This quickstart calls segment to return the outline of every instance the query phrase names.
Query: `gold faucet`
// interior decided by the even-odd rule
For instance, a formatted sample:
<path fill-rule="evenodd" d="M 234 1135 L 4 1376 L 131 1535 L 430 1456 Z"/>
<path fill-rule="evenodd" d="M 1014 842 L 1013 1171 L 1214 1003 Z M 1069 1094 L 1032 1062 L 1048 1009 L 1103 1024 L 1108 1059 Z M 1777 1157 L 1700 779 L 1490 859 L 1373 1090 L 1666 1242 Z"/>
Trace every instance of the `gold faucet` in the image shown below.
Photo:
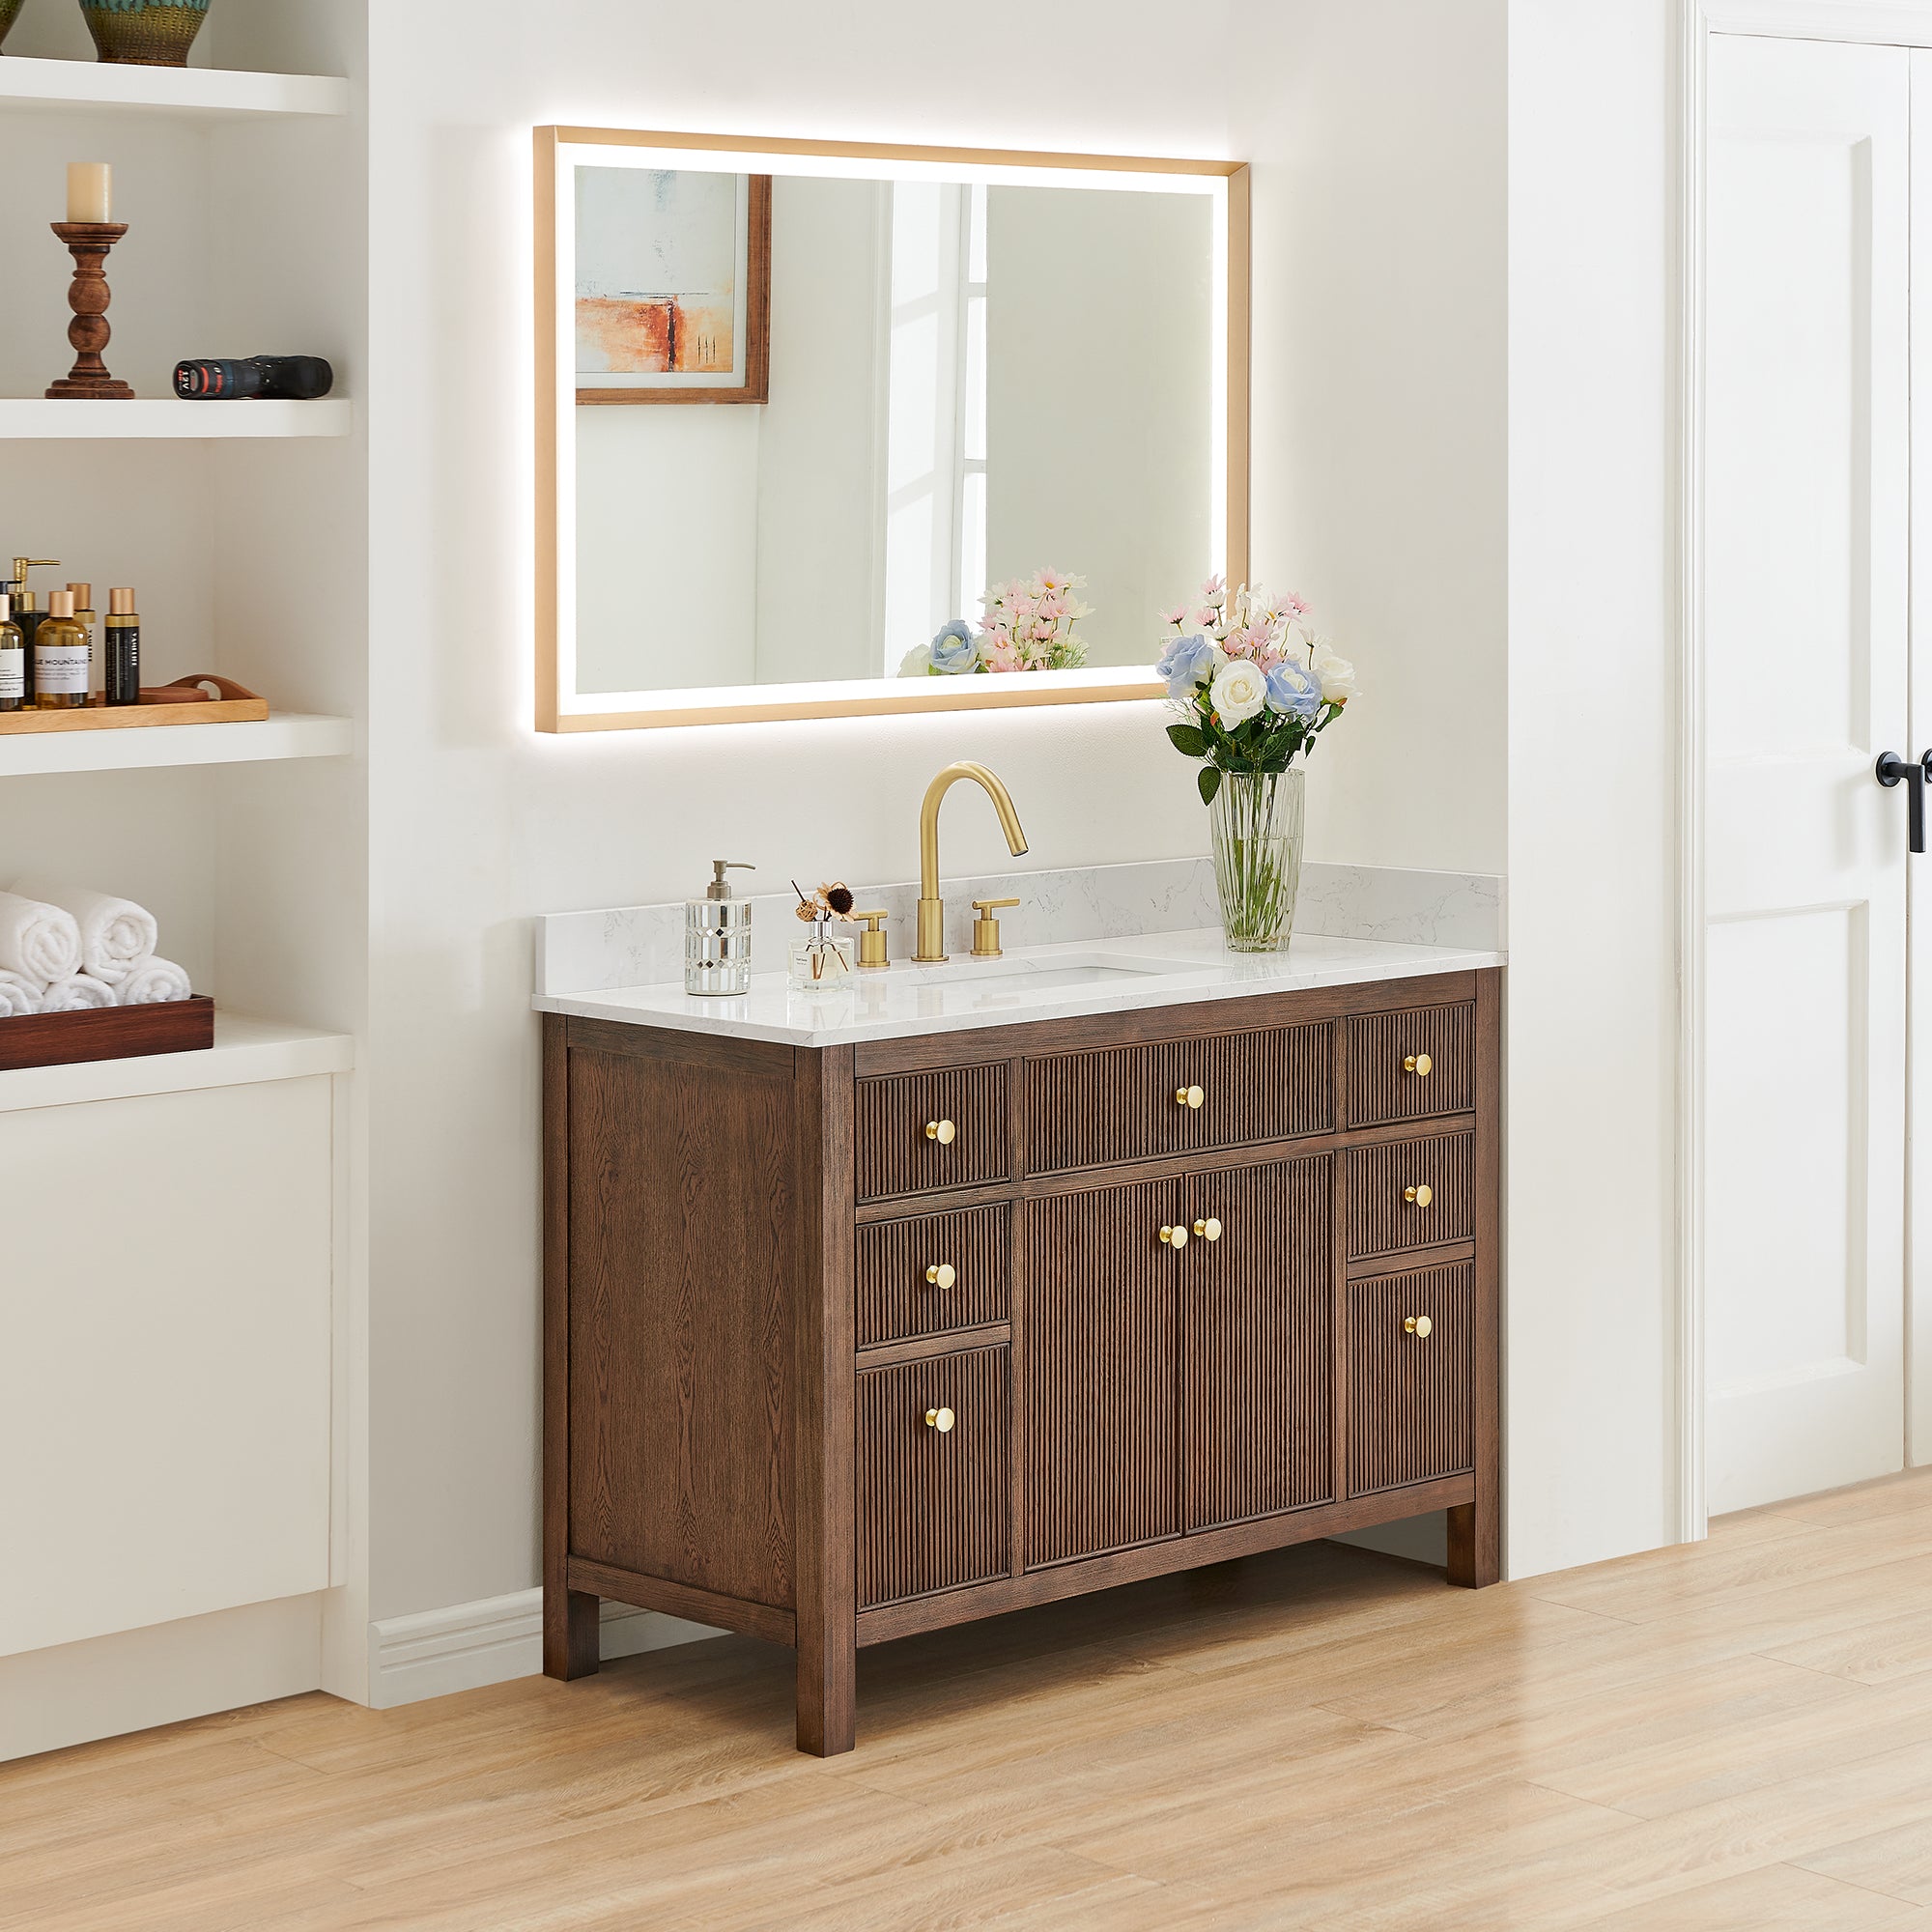
<path fill-rule="evenodd" d="M 1029 848 L 1013 804 L 1005 784 L 988 769 L 978 762 L 962 761 L 946 766 L 932 781 L 924 797 L 921 817 L 921 895 L 918 907 L 918 939 L 914 960 L 919 963 L 944 962 L 944 901 L 940 895 L 938 822 L 941 802 L 952 783 L 964 778 L 978 782 L 991 798 L 1013 857 L 1024 855 Z"/>

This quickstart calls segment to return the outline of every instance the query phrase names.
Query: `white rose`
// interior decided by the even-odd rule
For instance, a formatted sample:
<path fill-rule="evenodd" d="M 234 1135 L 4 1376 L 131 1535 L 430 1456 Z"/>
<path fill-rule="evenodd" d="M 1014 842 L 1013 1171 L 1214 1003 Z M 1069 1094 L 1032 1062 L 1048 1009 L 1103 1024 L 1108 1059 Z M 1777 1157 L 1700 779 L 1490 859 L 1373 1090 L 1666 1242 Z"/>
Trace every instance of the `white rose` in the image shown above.
<path fill-rule="evenodd" d="M 1344 705 L 1359 693 L 1352 665 L 1324 646 L 1318 650 L 1313 669 L 1320 682 L 1323 702 Z"/>
<path fill-rule="evenodd" d="M 902 661 L 897 674 L 902 677 L 930 675 L 932 666 L 931 647 L 929 643 L 922 643 L 908 652 Z"/>
<path fill-rule="evenodd" d="M 1224 725 L 1232 727 L 1258 714 L 1264 707 L 1266 696 L 1265 675 L 1258 665 L 1246 660 L 1231 660 L 1217 671 L 1209 688 L 1212 707 Z"/>

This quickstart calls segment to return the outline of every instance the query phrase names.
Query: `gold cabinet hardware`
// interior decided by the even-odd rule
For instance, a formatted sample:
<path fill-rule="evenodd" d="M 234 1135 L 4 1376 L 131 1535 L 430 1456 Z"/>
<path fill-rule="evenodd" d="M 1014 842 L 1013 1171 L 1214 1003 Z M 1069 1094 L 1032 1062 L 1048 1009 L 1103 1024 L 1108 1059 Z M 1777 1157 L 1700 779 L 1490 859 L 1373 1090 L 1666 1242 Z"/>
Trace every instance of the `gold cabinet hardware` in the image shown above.
<path fill-rule="evenodd" d="M 1433 1187 L 1426 1183 L 1406 1187 L 1404 1192 L 1404 1198 L 1406 1203 L 1425 1208 L 1432 1205 L 1434 1198 Z"/>
<path fill-rule="evenodd" d="M 1163 1225 L 1159 1232 L 1159 1240 L 1178 1251 L 1185 1247 L 1189 1238 L 1188 1230 L 1183 1226 L 1177 1225 L 1171 1226 Z"/>
<path fill-rule="evenodd" d="M 1219 1219 L 1211 1216 L 1195 1220 L 1192 1234 L 1209 1242 L 1214 1242 L 1220 1240 L 1223 1231 L 1223 1225 Z"/>
<path fill-rule="evenodd" d="M 955 1123 L 948 1118 L 925 1122 L 924 1134 L 927 1139 L 942 1146 L 950 1146 L 954 1142 L 956 1135 Z"/>
<path fill-rule="evenodd" d="M 957 1278 L 955 1270 L 952 1264 L 929 1264 L 924 1272 L 924 1281 L 943 1290 L 950 1290 L 954 1286 Z"/>
<path fill-rule="evenodd" d="M 1174 1095 L 1176 1105 L 1192 1110 L 1199 1110 L 1205 1102 L 1205 1092 L 1198 1084 L 1177 1089 Z"/>
<path fill-rule="evenodd" d="M 1427 1077 L 1432 1073 L 1434 1065 L 1432 1056 L 1426 1053 L 1409 1055 L 1405 1058 L 1403 1070 L 1420 1077 Z"/>
<path fill-rule="evenodd" d="M 850 916 L 854 921 L 863 922 L 866 927 L 859 939 L 859 967 L 867 970 L 883 970 L 889 965 L 888 937 L 883 925 L 890 913 L 884 909 L 869 911 L 854 911 Z"/>
<path fill-rule="evenodd" d="M 1000 924 L 995 913 L 1000 909 L 1016 906 L 1021 902 L 1017 897 L 972 901 L 979 916 L 974 923 L 972 955 L 980 958 L 997 958 L 1002 956 Z"/>
<path fill-rule="evenodd" d="M 1426 1340 L 1433 1332 L 1433 1320 L 1425 1315 L 1420 1317 L 1412 1316 L 1406 1318 L 1404 1324 L 1406 1332 L 1419 1340 Z"/>
<path fill-rule="evenodd" d="M 949 1433 L 953 1429 L 956 1417 L 952 1407 L 940 1406 L 926 1410 L 924 1417 L 925 1425 L 941 1434 Z"/>

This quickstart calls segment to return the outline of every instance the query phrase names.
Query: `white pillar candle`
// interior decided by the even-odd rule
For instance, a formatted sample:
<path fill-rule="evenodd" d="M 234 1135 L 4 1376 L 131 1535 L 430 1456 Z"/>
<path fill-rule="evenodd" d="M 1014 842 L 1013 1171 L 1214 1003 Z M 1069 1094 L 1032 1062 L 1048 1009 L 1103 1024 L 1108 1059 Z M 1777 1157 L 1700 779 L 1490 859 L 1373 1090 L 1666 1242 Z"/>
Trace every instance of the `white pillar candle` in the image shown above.
<path fill-rule="evenodd" d="M 68 164 L 68 197 L 67 219 L 70 223 L 109 223 L 112 219 L 112 177 L 110 164 L 102 162 L 76 162 Z"/>

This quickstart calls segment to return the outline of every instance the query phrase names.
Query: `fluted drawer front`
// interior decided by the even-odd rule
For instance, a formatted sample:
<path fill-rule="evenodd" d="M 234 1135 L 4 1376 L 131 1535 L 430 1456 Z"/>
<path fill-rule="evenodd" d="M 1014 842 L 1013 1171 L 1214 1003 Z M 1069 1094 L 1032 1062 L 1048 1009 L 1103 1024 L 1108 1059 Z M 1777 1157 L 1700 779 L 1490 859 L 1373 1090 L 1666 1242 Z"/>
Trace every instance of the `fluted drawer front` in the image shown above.
<path fill-rule="evenodd" d="M 1323 1023 L 1042 1057 L 1027 1062 L 1028 1165 L 1036 1173 L 1059 1172 L 1177 1153 L 1264 1143 L 1326 1131 L 1334 1124 L 1334 1094 L 1331 1030 Z"/>
<path fill-rule="evenodd" d="M 1007 1065 L 998 1063 L 863 1079 L 856 1082 L 856 1171 L 858 1199 L 874 1201 L 944 1187 L 967 1185 L 1007 1179 L 1011 1171 Z"/>
<path fill-rule="evenodd" d="M 870 1607 L 987 1580 L 1009 1573 L 1009 1515 L 1010 1419 L 1009 1350 L 998 1346 L 860 1374 L 857 1378 L 858 1463 L 858 1589 L 860 1607 Z M 950 1410 L 951 1428 L 934 1426 Z"/>
<path fill-rule="evenodd" d="M 1473 1104 L 1474 1008 L 1464 1004 L 1358 1016 L 1350 1020 L 1348 1046 L 1349 1125 L 1377 1125 L 1467 1112 Z"/>
<path fill-rule="evenodd" d="M 1009 1320 L 1010 1209 L 1004 1205 L 865 1225 L 858 1232 L 857 1331 L 860 1348 Z"/>
<path fill-rule="evenodd" d="M 1469 1263 L 1359 1281 L 1350 1289 L 1350 1490 L 1355 1496 L 1467 1472 L 1474 1465 L 1473 1410 L 1474 1267 Z"/>
<path fill-rule="evenodd" d="M 1357 1149 L 1349 1153 L 1349 1251 L 1350 1260 L 1381 1256 L 1468 1238 L 1473 1231 L 1474 1140 L 1464 1131 Z"/>

